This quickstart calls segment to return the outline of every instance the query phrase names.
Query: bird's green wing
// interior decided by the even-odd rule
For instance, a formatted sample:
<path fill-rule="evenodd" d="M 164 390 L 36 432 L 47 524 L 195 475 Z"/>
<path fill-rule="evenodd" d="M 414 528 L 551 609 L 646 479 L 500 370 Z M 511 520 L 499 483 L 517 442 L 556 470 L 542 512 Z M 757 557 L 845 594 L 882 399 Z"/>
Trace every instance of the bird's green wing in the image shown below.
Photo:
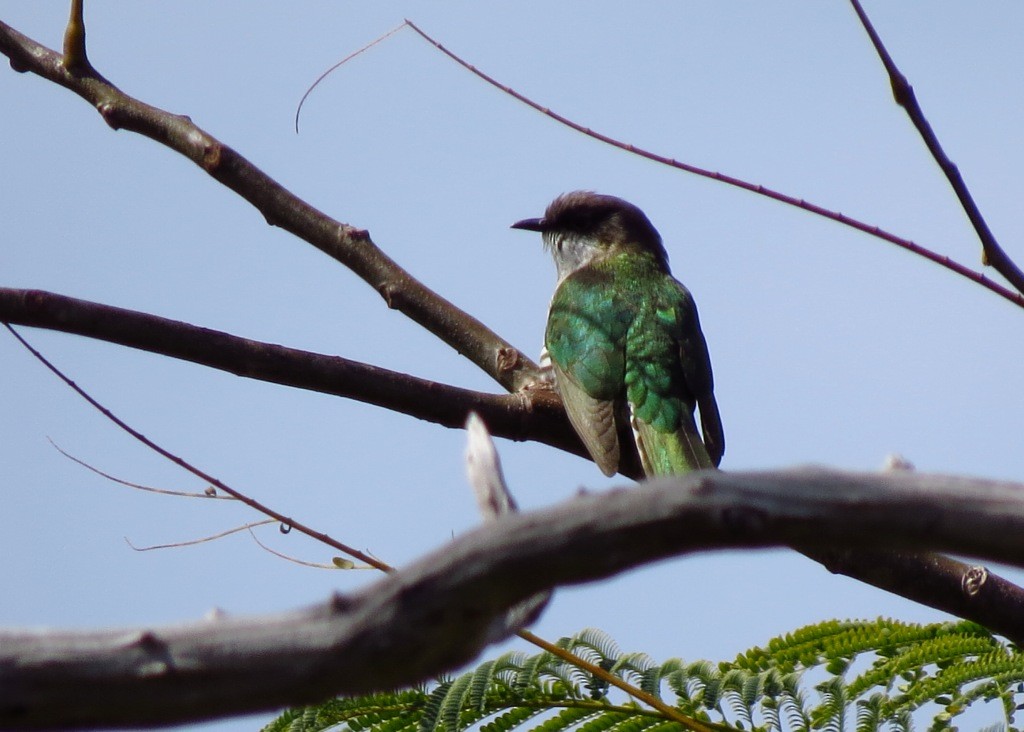
<path fill-rule="evenodd" d="M 715 468 L 720 464 L 725 448 L 724 432 L 717 404 L 713 391 L 714 385 L 710 358 L 694 301 L 685 287 L 677 283 L 682 295 L 677 304 L 680 360 L 687 386 L 699 407 L 703 440 L 708 454 Z"/>
<path fill-rule="evenodd" d="M 633 431 L 645 471 L 648 475 L 672 475 L 715 466 L 721 455 L 721 427 L 713 394 L 710 361 L 693 302 L 687 290 L 674 279 L 666 278 L 658 285 L 644 293 L 626 337 L 626 391 Z M 694 408 L 700 403 L 705 436 L 703 440 L 694 420 Z"/>
<path fill-rule="evenodd" d="M 623 340 L 632 316 L 617 306 L 609 280 L 602 273 L 581 271 L 564 280 L 557 289 L 551 304 L 545 338 L 545 343 L 556 375 L 557 385 L 571 423 L 594 460 L 606 475 L 614 475 L 619 469 L 620 449 L 616 425 L 616 414 L 621 400 L 625 358 L 623 350 Z"/>
<path fill-rule="evenodd" d="M 552 363 L 556 378 L 556 384 L 571 423 L 595 462 L 605 475 L 610 477 L 618 471 L 620 456 L 620 447 L 616 430 L 614 402 L 595 398 L 588 395 L 574 379 L 570 372 L 563 370 L 554 359 Z"/>

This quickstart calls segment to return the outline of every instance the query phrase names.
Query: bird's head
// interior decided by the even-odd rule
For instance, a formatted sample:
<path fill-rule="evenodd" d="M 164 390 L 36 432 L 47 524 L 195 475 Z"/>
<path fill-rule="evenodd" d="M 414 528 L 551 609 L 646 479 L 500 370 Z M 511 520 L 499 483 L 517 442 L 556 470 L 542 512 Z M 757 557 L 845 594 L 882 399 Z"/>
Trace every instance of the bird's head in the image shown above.
<path fill-rule="evenodd" d="M 541 232 L 545 246 L 553 253 L 560 281 L 573 272 L 595 260 L 626 249 L 651 253 L 664 269 L 668 269 L 667 254 L 662 244 L 660 236 L 647 217 L 638 207 L 620 198 L 586 191 L 576 191 L 559 195 L 547 208 L 542 218 L 524 219 L 513 224 L 512 228 Z"/>

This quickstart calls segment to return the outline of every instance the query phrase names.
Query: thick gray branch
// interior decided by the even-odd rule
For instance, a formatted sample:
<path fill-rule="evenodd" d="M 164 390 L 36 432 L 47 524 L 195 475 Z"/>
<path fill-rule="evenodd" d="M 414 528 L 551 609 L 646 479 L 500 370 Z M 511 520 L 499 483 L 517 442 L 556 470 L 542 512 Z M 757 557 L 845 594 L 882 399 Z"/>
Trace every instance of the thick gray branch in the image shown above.
<path fill-rule="evenodd" d="M 469 661 L 498 636 L 504 611 L 534 594 L 556 586 L 586 582 L 670 556 L 709 549 L 795 545 L 831 550 L 845 547 L 951 551 L 1024 566 L 1024 485 L 955 477 L 909 473 L 857 474 L 819 469 L 802 469 L 767 473 L 702 472 L 633 489 L 586 495 L 543 511 L 503 516 L 355 595 L 283 616 L 213 620 L 165 628 L 96 632 L 7 631 L 0 634 L 0 729 L 31 729 L 152 726 L 187 722 L 316 701 L 334 695 L 383 690 L 420 681 Z M 1017 607 L 1018 626 L 1000 632 L 1024 639 L 1024 612 Z M 975 594 L 981 577 L 964 582 L 964 595 Z"/>

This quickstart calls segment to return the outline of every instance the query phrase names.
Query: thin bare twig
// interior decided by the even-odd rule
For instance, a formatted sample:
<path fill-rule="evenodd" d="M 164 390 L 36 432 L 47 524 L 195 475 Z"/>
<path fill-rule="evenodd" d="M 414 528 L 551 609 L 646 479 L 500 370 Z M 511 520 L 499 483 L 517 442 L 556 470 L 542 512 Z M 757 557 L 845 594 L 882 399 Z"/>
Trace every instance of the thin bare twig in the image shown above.
<path fill-rule="evenodd" d="M 301 98 L 296 108 L 294 123 L 295 133 L 299 134 L 299 120 L 302 109 L 307 99 L 316 87 L 328 76 L 336 69 L 378 44 L 382 42 L 406 26 L 408 22 L 404 22 L 347 56 L 330 67 L 321 74 L 307 89 Z"/>
<path fill-rule="evenodd" d="M 357 565 L 351 562 L 344 561 L 340 562 L 336 559 L 332 564 L 316 563 L 302 560 L 277 551 L 262 542 L 250 528 L 249 532 L 252 539 L 261 549 L 275 556 L 295 564 L 312 568 L 321 569 L 338 570 L 342 569 L 346 570 L 351 569 L 380 569 L 367 565 Z"/>
<path fill-rule="evenodd" d="M 568 652 L 564 649 L 534 634 L 526 628 L 519 632 L 519 636 L 554 656 L 565 660 L 596 678 L 618 688 L 655 709 L 667 718 L 682 723 L 685 729 L 697 730 L 699 732 L 735 732 L 735 728 L 728 725 L 702 721 L 681 714 L 678 710 L 657 697 L 638 688 L 599 666 Z"/>
<path fill-rule="evenodd" d="M 231 487 L 157 444 L 119 418 L 75 383 L 33 347 L 9 324 L 3 323 L 8 331 L 41 363 L 94 408 L 125 432 L 148 448 L 192 474 L 242 502 L 257 511 L 279 522 L 357 559 L 380 569 L 391 570 L 387 565 L 366 554 L 304 524 L 288 517 Z"/>
<path fill-rule="evenodd" d="M 912 86 L 896 65 L 859 1 L 850 0 L 852 7 L 869 37 L 889 77 L 895 103 L 903 108 L 925 143 L 933 158 L 945 175 L 979 238 L 983 249 L 982 261 L 984 265 L 991 265 L 1012 285 L 1020 292 L 1024 292 L 1024 272 L 1015 264 L 998 243 L 971 194 L 956 165 L 946 154 L 918 102 Z"/>
<path fill-rule="evenodd" d="M 249 530 L 252 534 L 252 527 L 274 523 L 278 523 L 276 519 L 272 518 L 249 523 L 212 535 L 196 539 L 170 543 L 140 547 L 135 545 L 130 539 L 124 537 L 125 542 L 135 551 L 140 552 L 144 552 L 163 549 L 178 548 L 196 545 L 213 541 L 242 531 Z"/>
<path fill-rule="evenodd" d="M 556 121 L 578 132 L 609 145 L 646 159 L 696 175 L 714 180 L 787 204 L 847 226 L 881 239 L 922 257 L 982 286 L 1019 307 L 1024 308 L 1024 295 L 1013 291 L 945 255 L 941 255 L 909 240 L 841 213 L 784 193 L 725 174 L 696 166 L 621 141 L 580 124 L 536 102 L 478 69 L 447 48 L 411 21 L 405 20 L 409 27 L 441 52 L 483 80 L 516 99 Z"/>
<path fill-rule="evenodd" d="M 142 491 L 179 497 L 192 497 L 206 499 L 237 500 L 234 496 L 216 494 L 215 489 L 212 493 L 208 490 L 200 493 L 157 488 L 136 483 L 117 477 L 105 472 L 67 452 L 51 439 L 47 438 L 51 445 L 63 456 L 92 472 L 112 482 Z"/>

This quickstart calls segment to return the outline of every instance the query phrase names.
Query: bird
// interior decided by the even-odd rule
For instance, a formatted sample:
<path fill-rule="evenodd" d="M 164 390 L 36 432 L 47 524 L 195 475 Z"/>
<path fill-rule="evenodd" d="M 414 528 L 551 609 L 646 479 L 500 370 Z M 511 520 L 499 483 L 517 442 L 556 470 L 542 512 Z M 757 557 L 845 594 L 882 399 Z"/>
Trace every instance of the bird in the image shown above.
<path fill-rule="evenodd" d="M 620 470 L 633 441 L 646 477 L 673 475 L 718 467 L 725 451 L 724 432 L 715 396 L 711 361 L 694 300 L 686 287 L 673 277 L 661 236 L 640 208 L 620 198 L 588 191 L 573 191 L 556 197 L 541 218 L 528 218 L 513 223 L 511 228 L 541 233 L 544 246 L 552 253 L 557 270 L 557 285 L 549 308 L 544 344 L 570 422 L 597 466 L 609 477 Z M 699 408 L 701 431 L 697 430 L 695 412 Z"/>

